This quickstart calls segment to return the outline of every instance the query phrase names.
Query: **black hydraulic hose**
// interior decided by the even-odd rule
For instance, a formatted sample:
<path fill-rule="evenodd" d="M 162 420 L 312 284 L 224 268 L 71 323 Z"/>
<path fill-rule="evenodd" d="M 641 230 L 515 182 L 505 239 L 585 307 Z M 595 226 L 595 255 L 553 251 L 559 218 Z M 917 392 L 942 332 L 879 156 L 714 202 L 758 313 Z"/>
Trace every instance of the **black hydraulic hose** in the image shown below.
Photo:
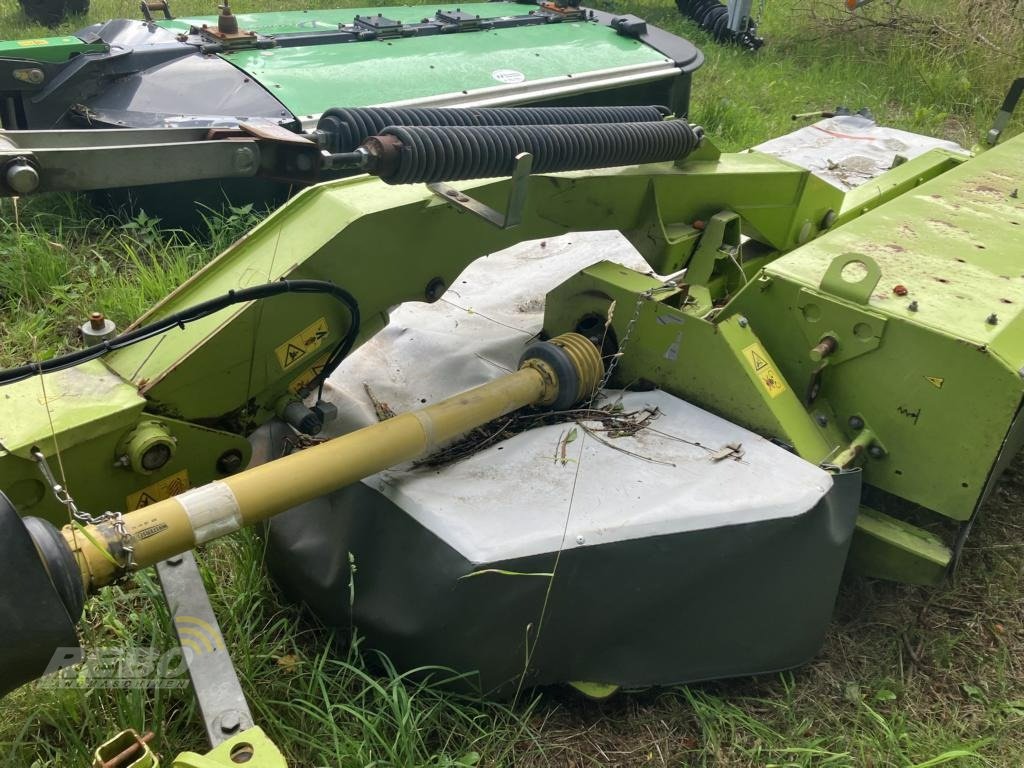
<path fill-rule="evenodd" d="M 671 113 L 665 106 L 608 106 L 604 107 L 523 107 L 501 108 L 418 108 L 412 107 L 380 108 L 332 108 L 323 113 L 317 125 L 324 141 L 323 148 L 334 153 L 352 151 L 369 137 L 375 135 L 388 126 L 435 126 L 532 125 L 649 122 L 661 121 Z"/>
<path fill-rule="evenodd" d="M 388 183 L 400 184 L 509 176 L 513 173 L 517 155 L 526 152 L 532 155 L 532 172 L 538 173 L 611 167 L 682 159 L 698 147 L 703 131 L 681 119 L 652 123 L 621 123 L 582 125 L 440 127 L 390 126 L 366 143 L 365 147 L 380 139 L 381 154 L 377 156 L 377 166 L 366 168 Z"/>
<path fill-rule="evenodd" d="M 754 20 L 749 20 L 745 29 L 738 31 L 730 30 L 728 26 L 728 7 L 717 0 L 676 0 L 677 6 L 682 14 L 689 17 L 702 29 L 708 32 L 719 43 L 734 42 L 747 48 L 755 50 L 763 45 L 763 39 L 757 36 L 757 28 Z"/>
<path fill-rule="evenodd" d="M 350 315 L 349 327 L 319 377 L 322 381 L 326 378 L 354 346 L 360 327 L 360 311 L 355 298 L 347 291 L 327 281 L 315 280 L 282 280 L 277 282 L 229 291 L 226 295 L 205 301 L 90 347 L 50 359 L 0 371 L 0 385 L 9 384 L 39 374 L 66 369 L 100 357 L 112 351 L 135 344 L 210 315 L 231 305 L 264 299 L 287 293 L 315 293 L 331 295 L 345 305 Z"/>

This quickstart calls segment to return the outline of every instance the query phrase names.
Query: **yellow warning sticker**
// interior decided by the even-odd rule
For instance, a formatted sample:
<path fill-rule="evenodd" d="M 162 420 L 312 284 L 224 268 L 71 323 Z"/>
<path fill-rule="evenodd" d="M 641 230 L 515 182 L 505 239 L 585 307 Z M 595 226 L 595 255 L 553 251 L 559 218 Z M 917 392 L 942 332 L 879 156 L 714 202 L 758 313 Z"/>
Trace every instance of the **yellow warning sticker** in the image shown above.
<path fill-rule="evenodd" d="M 938 377 L 925 376 L 926 380 L 930 383 L 936 388 L 941 389 L 944 383 L 944 378 Z"/>
<path fill-rule="evenodd" d="M 295 394 L 309 385 L 323 370 L 330 355 L 326 353 L 318 359 L 307 369 L 293 380 L 289 385 L 289 391 Z"/>
<path fill-rule="evenodd" d="M 767 353 L 759 343 L 755 343 L 743 349 L 743 354 L 754 373 L 770 397 L 775 398 L 787 391 L 787 387 L 782 378 L 769 360 Z"/>
<path fill-rule="evenodd" d="M 126 499 L 126 512 L 142 508 L 180 493 L 186 490 L 190 487 L 187 469 L 182 470 L 154 483 L 139 491 L 130 495 Z"/>
<path fill-rule="evenodd" d="M 17 44 L 22 47 L 45 46 L 49 45 L 48 40 L 44 39 L 27 39 L 23 40 L 17 41 Z"/>
<path fill-rule="evenodd" d="M 276 348 L 275 352 L 282 369 L 288 370 L 307 358 L 307 356 L 318 349 L 329 332 L 326 319 L 321 317 L 298 334 Z"/>

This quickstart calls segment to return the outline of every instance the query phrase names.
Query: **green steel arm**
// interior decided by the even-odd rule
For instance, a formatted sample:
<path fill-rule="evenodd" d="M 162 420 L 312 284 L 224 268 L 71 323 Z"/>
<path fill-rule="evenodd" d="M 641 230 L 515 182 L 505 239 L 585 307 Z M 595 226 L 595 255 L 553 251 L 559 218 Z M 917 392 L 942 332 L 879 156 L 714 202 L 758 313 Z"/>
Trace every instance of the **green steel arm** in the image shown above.
<path fill-rule="evenodd" d="M 757 153 L 710 155 L 690 162 L 529 177 L 521 226 L 503 230 L 448 203 L 423 186 L 395 187 L 365 176 L 324 184 L 302 192 L 137 321 L 144 324 L 236 289 L 286 279 L 316 279 L 334 282 L 357 298 L 362 318 L 357 341 L 364 341 L 386 325 L 388 309 L 402 302 L 436 299 L 474 259 L 524 240 L 549 237 L 572 231 L 618 229 L 626 235 L 656 271 L 667 275 L 688 266 L 704 222 L 727 210 L 740 218 L 743 235 L 757 241 L 761 264 L 816 236 L 842 207 L 842 193 L 794 165 Z M 285 295 L 235 306 L 152 339 L 107 355 L 103 361 L 5 386 L 5 420 L 0 429 L 0 486 L 22 511 L 66 521 L 66 513 L 45 486 L 31 453 L 34 447 L 53 460 L 57 453 L 79 506 L 89 510 L 132 509 L 235 471 L 248 463 L 249 446 L 244 437 L 309 388 L 314 376 L 348 329 L 349 315 L 340 303 L 323 295 Z M 500 210 L 510 194 L 510 182 L 489 180 L 458 185 L 469 196 Z M 156 471 L 140 466 L 139 454 L 163 433 L 173 456 Z M 717 266 L 703 291 L 725 291 Z"/>

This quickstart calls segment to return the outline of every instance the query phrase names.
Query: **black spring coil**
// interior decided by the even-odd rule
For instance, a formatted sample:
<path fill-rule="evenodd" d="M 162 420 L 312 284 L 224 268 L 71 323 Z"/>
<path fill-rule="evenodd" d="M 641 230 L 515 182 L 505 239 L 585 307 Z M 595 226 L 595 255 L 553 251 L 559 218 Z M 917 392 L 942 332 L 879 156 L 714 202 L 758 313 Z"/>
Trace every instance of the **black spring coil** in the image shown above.
<path fill-rule="evenodd" d="M 662 121 L 671 111 L 665 106 L 612 106 L 608 107 L 530 107 L 508 108 L 333 108 L 324 112 L 317 125 L 317 130 L 322 132 L 326 139 L 324 148 L 332 152 L 350 152 L 370 136 L 378 134 L 387 126 L 435 126 L 530 125 L 648 122 Z"/>
<path fill-rule="evenodd" d="M 400 184 L 508 176 L 513 173 L 516 155 L 525 152 L 532 154 L 532 172 L 538 173 L 622 166 L 681 159 L 697 148 L 703 135 L 700 128 L 691 126 L 684 119 L 654 123 L 614 123 L 577 125 L 440 127 L 422 126 L 389 126 L 381 134 L 395 136 L 403 145 L 393 171 L 380 177 L 390 184 Z"/>
<path fill-rule="evenodd" d="M 695 21 L 700 28 L 710 33 L 717 42 L 734 42 L 756 51 L 763 43 L 763 39 L 757 36 L 757 28 L 753 20 L 749 20 L 747 29 L 738 33 L 728 29 L 728 8 L 718 0 L 676 0 L 677 6 L 682 13 Z"/>

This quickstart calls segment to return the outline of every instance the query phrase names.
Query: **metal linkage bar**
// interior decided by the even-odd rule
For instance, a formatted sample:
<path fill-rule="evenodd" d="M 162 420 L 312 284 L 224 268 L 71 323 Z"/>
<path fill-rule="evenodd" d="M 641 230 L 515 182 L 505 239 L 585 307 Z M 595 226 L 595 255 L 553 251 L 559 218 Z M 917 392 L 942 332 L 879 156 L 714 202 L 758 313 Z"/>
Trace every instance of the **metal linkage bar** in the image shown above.
<path fill-rule="evenodd" d="M 185 181 L 261 176 L 295 183 L 310 184 L 319 181 L 321 166 L 318 147 L 315 142 L 278 126 L 242 124 L 239 128 L 225 129 L 190 128 L 154 129 L 100 129 L 85 131 L 30 131 L 0 132 L 0 196 L 24 195 L 54 191 L 79 191 Z"/>
<path fill-rule="evenodd" d="M 193 553 L 187 552 L 156 564 L 163 593 L 172 615 L 175 631 L 182 647 L 211 748 L 253 726 L 253 719 L 204 586 Z"/>

